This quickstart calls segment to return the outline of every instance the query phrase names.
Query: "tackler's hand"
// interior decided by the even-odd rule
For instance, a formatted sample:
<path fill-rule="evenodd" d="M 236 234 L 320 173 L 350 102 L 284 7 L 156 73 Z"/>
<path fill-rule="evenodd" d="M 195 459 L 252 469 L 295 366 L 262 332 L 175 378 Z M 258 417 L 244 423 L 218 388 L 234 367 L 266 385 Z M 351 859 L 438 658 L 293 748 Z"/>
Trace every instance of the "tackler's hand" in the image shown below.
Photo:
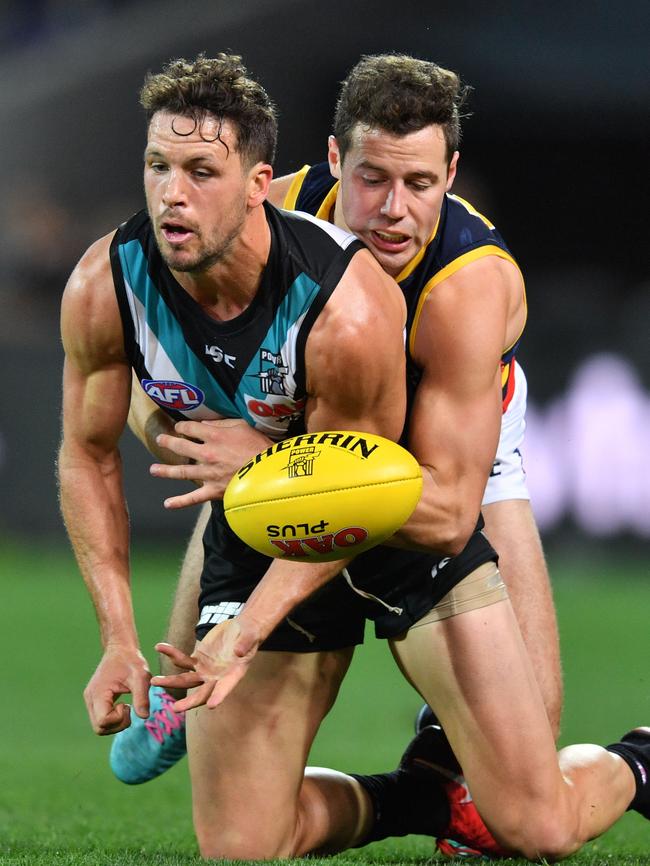
<path fill-rule="evenodd" d="M 187 464 L 175 465 L 156 463 L 151 466 L 150 473 L 156 477 L 194 481 L 200 487 L 187 493 L 171 497 L 164 501 L 165 507 L 171 509 L 181 508 L 221 498 L 230 479 L 251 457 L 273 444 L 269 438 L 241 419 L 226 419 L 211 421 L 182 421 L 175 425 L 176 436 L 161 434 L 156 439 L 157 445 L 193 462 Z"/>

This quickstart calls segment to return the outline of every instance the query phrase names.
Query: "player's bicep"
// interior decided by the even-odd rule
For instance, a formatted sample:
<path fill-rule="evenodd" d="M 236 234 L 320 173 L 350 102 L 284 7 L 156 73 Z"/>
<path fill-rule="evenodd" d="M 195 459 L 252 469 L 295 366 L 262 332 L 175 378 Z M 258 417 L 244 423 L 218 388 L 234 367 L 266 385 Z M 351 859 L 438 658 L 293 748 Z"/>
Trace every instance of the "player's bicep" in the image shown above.
<path fill-rule="evenodd" d="M 489 471 L 498 442 L 501 414 L 500 360 L 505 338 L 505 308 L 490 302 L 473 291 L 463 298 L 462 287 L 446 287 L 440 294 L 425 305 L 416 336 L 415 353 L 423 372 L 410 419 L 411 445 L 422 464 L 434 466 L 439 471 L 463 474 L 463 465 Z"/>
<path fill-rule="evenodd" d="M 81 369 L 73 355 L 68 355 L 64 361 L 63 392 L 63 437 L 67 450 L 97 460 L 116 449 L 128 415 L 130 388 L 130 370 L 124 363 L 113 363 L 90 370 Z"/>
<path fill-rule="evenodd" d="M 107 237 L 93 246 L 76 267 L 65 289 L 61 311 L 61 330 L 65 356 L 63 379 L 63 427 L 64 445 L 97 456 L 113 450 L 126 423 L 129 405 L 131 373 L 125 354 L 122 327 L 110 273 Z"/>
<path fill-rule="evenodd" d="M 437 378 L 425 375 L 417 391 L 410 415 L 409 428 L 409 448 L 421 464 L 432 469 L 440 481 L 452 484 L 475 473 L 483 488 L 493 462 L 498 442 L 501 419 L 499 376 L 495 371 L 490 382 L 484 382 L 484 387 L 470 390 L 463 388 L 456 390 L 447 382 L 443 387 Z"/>

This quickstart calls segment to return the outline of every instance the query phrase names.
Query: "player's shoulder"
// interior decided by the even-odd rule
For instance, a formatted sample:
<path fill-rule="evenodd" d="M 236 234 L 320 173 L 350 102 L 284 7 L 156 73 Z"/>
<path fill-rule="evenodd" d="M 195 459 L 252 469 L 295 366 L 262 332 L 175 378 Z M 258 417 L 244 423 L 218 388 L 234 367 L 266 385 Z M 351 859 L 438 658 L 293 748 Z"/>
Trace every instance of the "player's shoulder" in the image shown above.
<path fill-rule="evenodd" d="M 458 256 L 484 246 L 492 250 L 500 250 L 512 257 L 503 237 L 489 217 L 483 213 L 467 200 L 455 194 L 447 193 L 445 197 L 444 219 L 439 244 L 438 257 L 443 263 Z"/>
<path fill-rule="evenodd" d="M 309 214 L 274 208 L 271 204 L 266 204 L 267 216 L 272 236 L 272 244 L 275 258 L 298 274 L 302 273 L 320 285 L 336 281 L 335 275 L 342 273 L 349 261 L 363 246 L 355 236 Z"/>
<path fill-rule="evenodd" d="M 146 211 L 140 211 L 131 216 L 117 227 L 90 244 L 77 263 L 66 286 L 66 290 L 69 294 L 87 291 L 91 291 L 94 286 L 98 288 L 105 283 L 112 289 L 113 284 L 112 255 L 116 246 L 127 243 L 132 239 L 140 237 L 144 229 L 150 224 Z"/>
<path fill-rule="evenodd" d="M 271 185 L 271 193 L 269 198 L 272 203 L 288 210 L 297 210 L 315 215 L 319 214 L 326 199 L 338 182 L 331 174 L 328 162 L 324 161 L 313 165 L 305 164 L 297 171 L 274 180 Z"/>
<path fill-rule="evenodd" d="M 362 247 L 349 265 L 345 275 L 347 280 L 359 288 L 363 288 L 378 299 L 387 297 L 394 298 L 401 304 L 405 303 L 403 294 L 396 280 L 386 272 L 367 248 Z"/>
<path fill-rule="evenodd" d="M 443 285 L 451 289 L 466 281 L 475 282 L 489 279 L 491 274 L 514 276 L 521 282 L 521 273 L 517 263 L 501 235 L 489 218 L 478 211 L 469 201 L 447 192 L 444 200 L 439 226 L 422 251 L 397 279 L 410 291 L 423 288 L 428 300 L 434 287 L 437 298 L 441 296 Z"/>
<path fill-rule="evenodd" d="M 401 299 L 401 292 L 392 277 L 388 276 L 362 242 L 353 234 L 348 231 L 305 212 L 280 210 L 275 209 L 287 230 L 297 241 L 294 253 L 304 258 L 303 265 L 307 273 L 320 265 L 328 271 L 332 269 L 341 273 L 341 281 L 354 282 L 357 286 L 364 285 L 379 291 L 388 289 Z"/>
<path fill-rule="evenodd" d="M 406 305 L 403 293 L 393 278 L 384 271 L 368 250 L 364 248 L 349 262 L 336 287 L 326 307 L 322 325 L 329 324 L 336 340 L 342 340 L 344 335 L 370 349 L 369 338 L 371 334 L 380 341 L 389 334 L 401 334 L 406 321 Z"/>
<path fill-rule="evenodd" d="M 101 359 L 122 357 L 123 353 L 122 333 L 118 306 L 113 284 L 110 256 L 110 246 L 115 232 L 110 232 L 91 244 L 74 268 L 63 293 L 61 308 L 61 330 L 66 356 L 75 358 L 82 369 L 90 368 Z"/>
<path fill-rule="evenodd" d="M 489 232 L 496 230 L 495 226 L 489 217 L 484 214 L 468 200 L 454 193 L 448 192 L 445 196 L 449 212 L 449 218 L 471 224 L 476 221 L 477 225 L 481 225 Z"/>
<path fill-rule="evenodd" d="M 317 217 L 306 211 L 282 209 L 280 212 L 288 225 L 292 227 L 294 231 L 300 232 L 306 237 L 312 236 L 317 237 L 321 233 L 321 239 L 333 249 L 334 243 L 344 250 L 356 242 L 359 248 L 363 247 L 354 234 L 331 223 Z"/>
<path fill-rule="evenodd" d="M 95 293 L 103 286 L 104 282 L 112 283 L 112 276 L 110 258 L 110 247 L 117 230 L 113 230 L 92 243 L 82 255 L 72 271 L 65 290 L 64 299 L 71 300 Z"/>

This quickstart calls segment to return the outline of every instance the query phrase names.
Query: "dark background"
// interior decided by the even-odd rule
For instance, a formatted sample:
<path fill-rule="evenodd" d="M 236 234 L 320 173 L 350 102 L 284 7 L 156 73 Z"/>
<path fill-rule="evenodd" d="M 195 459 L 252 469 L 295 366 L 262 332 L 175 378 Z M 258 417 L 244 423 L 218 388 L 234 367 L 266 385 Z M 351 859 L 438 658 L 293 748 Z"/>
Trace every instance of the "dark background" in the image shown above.
<path fill-rule="evenodd" d="M 499 227 L 527 278 L 530 317 L 520 356 L 529 380 L 531 411 L 528 463 L 531 486 L 547 539 L 565 542 L 590 536 L 648 545 L 650 521 L 633 515 L 650 513 L 650 472 L 646 455 L 650 444 L 650 282 L 647 234 L 650 196 L 650 6 L 645 2 L 546 2 L 427 2 L 251 0 L 238 2 L 4 2 L 0 23 L 0 213 L 0 353 L 6 386 L 0 416 L 0 535 L 61 535 L 52 470 L 58 435 L 61 358 L 57 310 L 67 275 L 86 246 L 142 206 L 141 167 L 145 131 L 137 94 L 146 70 L 156 70 L 171 57 L 235 49 L 274 98 L 281 112 L 277 175 L 323 158 L 338 84 L 362 53 L 404 51 L 455 69 L 472 88 L 456 192 L 467 197 Z M 144 451 L 127 436 L 124 447 L 135 535 L 185 533 L 193 515 L 165 514 L 160 504 L 171 486 L 148 478 Z M 584 373 L 596 358 L 598 379 L 590 378 L 587 399 Z M 590 516 L 589 503 L 600 499 L 599 519 Z M 576 420 L 575 403 L 588 406 Z"/>

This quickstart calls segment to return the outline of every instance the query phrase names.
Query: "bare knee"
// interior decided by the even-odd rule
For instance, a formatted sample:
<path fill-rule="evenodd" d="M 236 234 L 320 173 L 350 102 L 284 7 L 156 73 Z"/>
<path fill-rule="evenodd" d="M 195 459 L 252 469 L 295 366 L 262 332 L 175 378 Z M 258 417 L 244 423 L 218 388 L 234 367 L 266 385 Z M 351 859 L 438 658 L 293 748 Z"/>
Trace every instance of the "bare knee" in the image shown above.
<path fill-rule="evenodd" d="M 207 860 L 265 860 L 295 856 L 289 839 L 279 838 L 277 833 L 270 835 L 262 834 L 255 828 L 255 823 L 251 822 L 246 829 L 215 827 L 207 831 L 195 830 L 201 856 Z"/>
<path fill-rule="evenodd" d="M 527 859 L 535 861 L 541 859 L 552 862 L 564 859 L 577 851 L 585 841 L 579 838 L 577 823 L 559 810 L 547 807 L 532 807 L 518 811 L 516 816 L 509 815 L 507 820 L 494 827 L 495 836 L 505 848 Z"/>

